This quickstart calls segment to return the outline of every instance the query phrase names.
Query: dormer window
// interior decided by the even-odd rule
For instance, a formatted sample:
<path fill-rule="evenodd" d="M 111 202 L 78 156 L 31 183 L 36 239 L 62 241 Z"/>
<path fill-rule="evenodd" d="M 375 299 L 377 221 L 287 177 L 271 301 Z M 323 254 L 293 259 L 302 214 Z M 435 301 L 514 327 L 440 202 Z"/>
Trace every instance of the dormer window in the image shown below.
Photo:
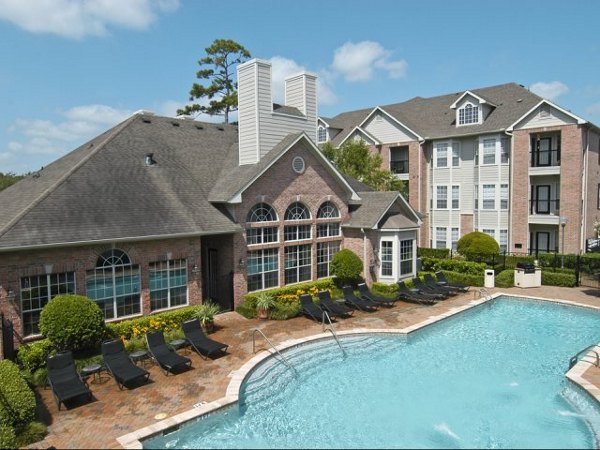
<path fill-rule="evenodd" d="M 480 122 L 479 115 L 479 106 L 473 105 L 469 103 L 463 107 L 458 110 L 458 125 L 463 125 L 476 124 Z"/>
<path fill-rule="evenodd" d="M 327 131 L 325 127 L 321 126 L 319 126 L 318 129 L 317 141 L 318 143 L 322 143 L 327 142 Z"/>

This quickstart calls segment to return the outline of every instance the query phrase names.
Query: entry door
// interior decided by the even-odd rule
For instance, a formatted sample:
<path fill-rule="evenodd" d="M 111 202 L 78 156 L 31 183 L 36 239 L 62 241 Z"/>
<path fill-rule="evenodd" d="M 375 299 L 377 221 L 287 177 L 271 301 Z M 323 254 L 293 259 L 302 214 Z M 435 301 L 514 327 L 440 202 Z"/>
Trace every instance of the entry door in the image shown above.
<path fill-rule="evenodd" d="M 550 214 L 550 185 L 537 185 L 536 188 L 536 214 Z"/>
<path fill-rule="evenodd" d="M 205 293 L 207 298 L 209 298 L 214 301 L 218 301 L 219 296 L 218 287 L 218 253 L 216 249 L 209 249 L 207 257 L 207 267 L 206 288 Z"/>
<path fill-rule="evenodd" d="M 551 138 L 542 138 L 538 140 L 536 157 L 537 161 L 537 166 L 549 166 L 551 163 L 551 142 L 552 142 Z"/>

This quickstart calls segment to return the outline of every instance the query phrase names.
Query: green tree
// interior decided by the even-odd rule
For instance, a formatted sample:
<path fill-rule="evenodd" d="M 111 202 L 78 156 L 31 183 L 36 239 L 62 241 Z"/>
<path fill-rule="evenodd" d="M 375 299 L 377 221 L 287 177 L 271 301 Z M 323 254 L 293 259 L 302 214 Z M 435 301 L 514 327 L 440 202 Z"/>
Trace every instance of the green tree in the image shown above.
<path fill-rule="evenodd" d="M 466 234 L 457 241 L 457 251 L 468 259 L 474 261 L 485 261 L 488 257 L 499 253 L 499 246 L 494 238 L 485 233 L 477 231 L 473 231 L 473 232 Z"/>
<path fill-rule="evenodd" d="M 207 80 L 211 83 L 206 86 L 195 82 L 191 87 L 189 100 L 193 101 L 200 98 L 207 98 L 209 102 L 208 107 L 197 103 L 189 105 L 177 110 L 178 115 L 190 115 L 200 113 L 205 113 L 211 115 L 224 115 L 224 122 L 229 124 L 229 114 L 237 109 L 238 102 L 237 85 L 235 78 L 235 66 L 245 61 L 251 57 L 250 52 L 237 42 L 227 39 L 216 39 L 206 50 L 206 56 L 198 61 L 201 68 L 195 75 L 199 80 Z"/>
<path fill-rule="evenodd" d="M 10 186 L 25 177 L 22 175 L 17 175 L 11 172 L 4 173 L 0 172 L 0 191 Z"/>
<path fill-rule="evenodd" d="M 378 191 L 399 191 L 406 195 L 406 187 L 403 181 L 398 179 L 388 170 L 382 169 L 382 157 L 378 154 L 372 153 L 367 145 L 364 141 L 356 140 L 349 140 L 336 149 L 330 142 L 325 143 L 322 148 L 324 155 L 344 174 L 352 177 Z"/>

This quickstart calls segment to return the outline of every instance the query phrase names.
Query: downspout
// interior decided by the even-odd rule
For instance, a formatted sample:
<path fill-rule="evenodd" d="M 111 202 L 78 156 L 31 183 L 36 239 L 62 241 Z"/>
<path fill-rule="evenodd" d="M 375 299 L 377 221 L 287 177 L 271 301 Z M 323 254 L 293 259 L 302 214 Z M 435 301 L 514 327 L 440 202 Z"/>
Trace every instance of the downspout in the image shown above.
<path fill-rule="evenodd" d="M 418 160 L 418 174 L 419 178 L 417 184 L 417 211 L 420 210 L 421 204 L 421 182 L 422 182 L 420 177 L 423 176 L 422 170 L 421 159 L 421 155 L 424 154 L 425 148 L 424 150 L 423 145 L 426 141 L 426 139 L 422 139 L 424 140 L 418 141 L 419 145 Z M 419 246 L 422 232 L 420 226 L 417 235 L 417 246 Z"/>
<path fill-rule="evenodd" d="M 365 279 L 367 279 L 367 276 L 370 275 L 368 270 L 367 253 L 367 237 L 364 228 L 360 228 L 363 235 L 363 271 L 365 275 Z"/>
<path fill-rule="evenodd" d="M 514 147 L 513 138 L 513 134 L 505 129 L 504 133 L 510 137 L 510 157 L 509 162 L 510 166 L 509 173 L 509 194 L 508 192 L 509 200 L 509 221 L 507 241 L 507 252 L 511 252 L 513 248 L 512 236 L 513 218 L 513 211 L 512 202 L 513 198 L 512 193 L 512 185 L 514 180 L 513 171 L 514 164 L 513 163 L 513 153 Z M 527 180 L 528 185 L 530 180 Z"/>
<path fill-rule="evenodd" d="M 580 242 L 579 253 L 585 250 L 585 242 L 586 236 L 585 236 L 587 221 L 587 216 L 588 206 L 586 200 L 587 200 L 588 178 L 588 169 L 589 147 L 589 126 L 586 131 L 586 142 L 583 149 L 584 153 L 583 157 L 582 190 L 582 217 L 580 235 Z"/>

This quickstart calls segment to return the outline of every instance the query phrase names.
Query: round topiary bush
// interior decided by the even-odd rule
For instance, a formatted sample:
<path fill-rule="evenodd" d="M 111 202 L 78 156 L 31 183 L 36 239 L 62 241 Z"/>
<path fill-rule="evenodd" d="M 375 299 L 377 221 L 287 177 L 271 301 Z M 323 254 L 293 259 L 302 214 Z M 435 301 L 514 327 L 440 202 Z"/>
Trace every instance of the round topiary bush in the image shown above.
<path fill-rule="evenodd" d="M 79 351 L 97 347 L 107 333 L 103 314 L 98 305 L 87 297 L 69 294 L 57 296 L 45 305 L 40 315 L 39 327 L 42 334 L 51 341 L 58 350 L 66 350 Z"/>
<path fill-rule="evenodd" d="M 0 425 L 11 427 L 23 427 L 35 419 L 36 403 L 35 395 L 32 390 L 22 376 L 17 365 L 11 361 L 3 359 L 0 363 L 0 395 L 2 399 L 0 403 Z M 1 445 L 0 448 L 7 448 Z"/>
<path fill-rule="evenodd" d="M 330 271 L 342 284 L 355 283 L 359 280 L 363 267 L 363 262 L 355 253 L 348 249 L 343 249 L 334 255 L 331 261 Z"/>
<path fill-rule="evenodd" d="M 483 232 L 474 231 L 461 237 L 457 243 L 457 251 L 468 259 L 473 260 L 483 260 L 488 256 L 494 254 L 498 254 L 500 249 L 498 244 L 494 238 Z"/>

